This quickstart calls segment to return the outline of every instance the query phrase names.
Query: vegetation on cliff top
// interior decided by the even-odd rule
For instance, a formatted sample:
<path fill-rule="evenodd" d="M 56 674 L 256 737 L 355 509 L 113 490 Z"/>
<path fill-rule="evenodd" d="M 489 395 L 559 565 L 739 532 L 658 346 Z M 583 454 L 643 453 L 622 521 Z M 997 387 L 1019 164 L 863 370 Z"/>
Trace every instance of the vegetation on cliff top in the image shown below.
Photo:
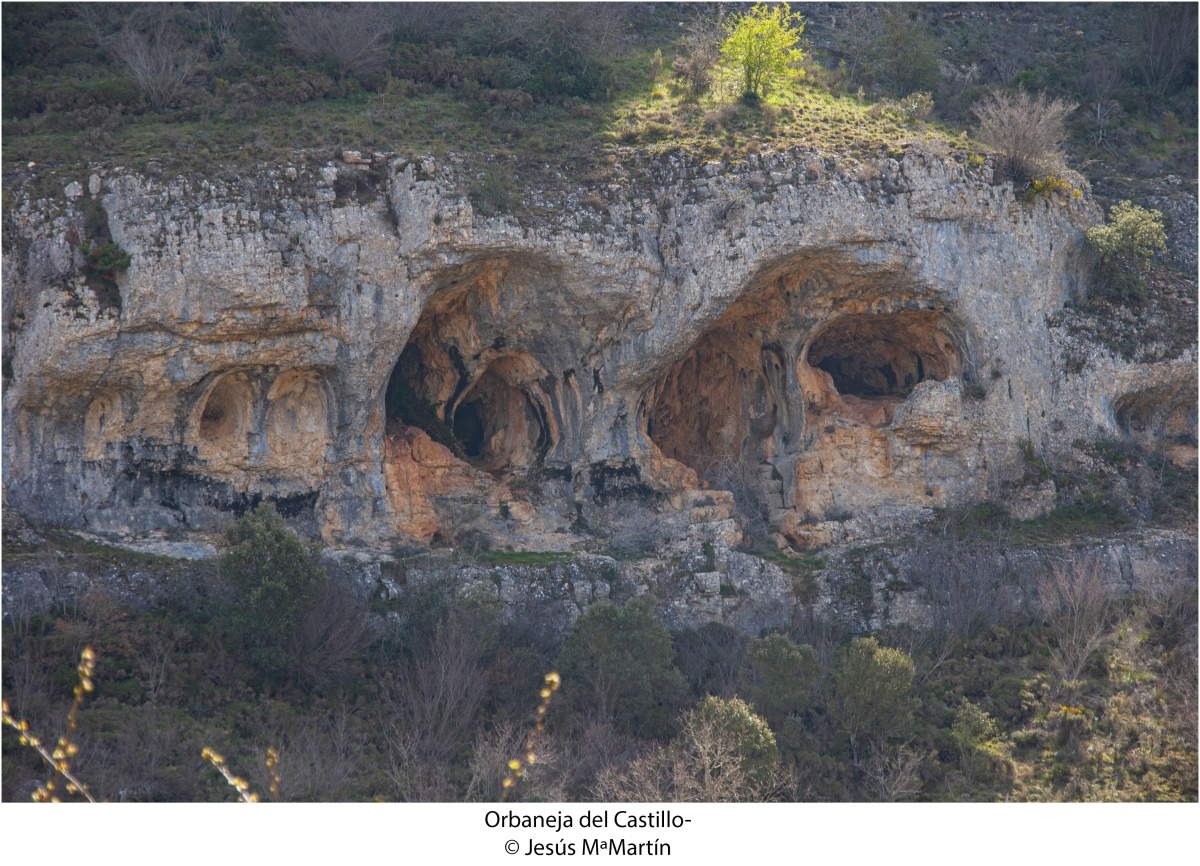
<path fill-rule="evenodd" d="M 1139 171 L 1189 171 L 1195 160 L 1195 55 L 1179 38 L 1195 31 L 1195 9 L 1165 6 L 983 7 L 965 4 L 870 7 L 831 5 L 807 16 L 803 36 L 779 73 L 787 72 L 763 99 L 741 101 L 746 70 L 724 46 L 735 11 L 666 4 L 651 7 L 614 4 L 373 4 L 367 7 L 338 4 L 12 4 L 4 9 L 4 170 L 11 175 L 29 164 L 63 182 L 101 164 L 169 171 L 202 171 L 288 160 L 299 150 L 371 150 L 413 154 L 459 152 L 565 167 L 624 145 L 737 158 L 748 152 L 799 145 L 851 156 L 853 150 L 893 147 L 923 137 L 950 138 L 965 148 L 973 104 L 988 93 L 1042 92 L 1083 107 L 1070 116 L 1070 150 L 1083 167 L 1124 164 Z"/>

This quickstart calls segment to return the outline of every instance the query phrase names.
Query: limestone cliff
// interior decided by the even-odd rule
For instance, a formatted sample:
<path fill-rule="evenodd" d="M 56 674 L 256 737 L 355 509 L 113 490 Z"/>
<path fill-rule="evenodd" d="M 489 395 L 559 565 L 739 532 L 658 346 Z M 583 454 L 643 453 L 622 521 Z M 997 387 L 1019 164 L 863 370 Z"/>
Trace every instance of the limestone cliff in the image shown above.
<path fill-rule="evenodd" d="M 1102 217 L 1088 198 L 1051 197 L 1021 203 L 983 167 L 913 147 L 851 178 L 818 154 L 753 155 L 738 165 L 629 154 L 600 181 L 570 189 L 521 177 L 521 215 L 483 216 L 466 193 L 472 179 L 455 155 L 416 162 L 351 154 L 326 165 L 286 164 L 240 180 L 161 178 L 114 170 L 69 187 L 67 201 L 25 200 L 12 210 L 4 261 L 6 382 L 3 420 L 5 501 L 33 519 L 103 533 L 210 532 L 258 498 L 272 498 L 297 527 L 336 546 L 460 542 L 475 536 L 518 548 L 565 549 L 582 538 L 701 526 L 734 543 L 747 523 L 796 549 L 910 526 L 932 507 L 984 499 L 1021 470 L 1023 449 L 1063 453 L 1079 438 L 1196 436 L 1196 346 L 1169 360 L 1134 364 L 1091 345 L 1085 362 L 1051 317 L 1084 291 L 1093 263 L 1081 244 L 1083 231 Z M 119 282 L 120 307 L 104 306 L 80 276 L 84 208 L 101 202 L 111 235 L 133 258 Z M 405 424 L 405 406 L 428 409 L 438 423 L 424 432 Z M 1196 448 L 1184 445 L 1176 459 L 1194 462 Z"/>

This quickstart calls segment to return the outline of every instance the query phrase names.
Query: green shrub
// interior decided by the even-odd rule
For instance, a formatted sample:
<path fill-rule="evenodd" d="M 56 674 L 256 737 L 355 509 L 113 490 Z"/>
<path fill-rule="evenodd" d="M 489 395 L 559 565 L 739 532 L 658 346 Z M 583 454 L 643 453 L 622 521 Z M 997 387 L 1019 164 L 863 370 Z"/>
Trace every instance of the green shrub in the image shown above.
<path fill-rule="evenodd" d="M 506 213 L 509 209 L 511 201 L 511 183 L 504 170 L 501 166 L 494 164 L 488 167 L 483 177 L 471 184 L 471 196 L 477 204 L 481 212 L 488 216 Z"/>
<path fill-rule="evenodd" d="M 225 618 L 229 642 L 246 650 L 251 661 L 267 679 L 278 679 L 287 673 L 291 664 L 289 643 L 303 612 L 321 593 L 326 577 L 320 562 L 321 550 L 319 543 L 302 541 L 287 526 L 272 504 L 264 502 L 233 523 L 225 532 L 224 546 L 218 572 L 232 594 Z"/>
<path fill-rule="evenodd" d="M 779 761 L 779 752 L 774 735 L 765 720 L 753 712 L 748 704 L 737 698 L 726 700 L 710 695 L 684 718 L 683 733 L 678 744 L 697 755 L 707 751 L 733 754 L 740 759 L 739 768 L 748 786 L 753 789 L 761 788 L 771 778 Z"/>
<path fill-rule="evenodd" d="M 578 710 L 606 722 L 613 722 L 623 729 L 657 737 L 668 732 L 687 691 L 686 680 L 673 663 L 673 654 L 669 632 L 653 618 L 654 597 L 644 595 L 629 601 L 623 608 L 607 600 L 595 603 L 574 625 L 563 647 L 557 668 L 563 677 L 565 693 Z"/>
<path fill-rule="evenodd" d="M 980 707 L 968 701 L 964 701 L 955 714 L 951 730 L 951 737 L 959 749 L 963 768 L 969 777 L 980 758 L 997 754 L 1000 732 L 991 716 Z"/>
<path fill-rule="evenodd" d="M 937 42 L 927 33 L 923 23 L 915 17 L 914 10 L 894 5 L 882 15 L 882 30 L 878 45 L 874 49 L 879 70 L 896 96 L 904 97 L 917 91 L 931 91 L 940 80 Z M 919 101 L 913 104 L 924 110 Z M 928 108 L 932 110 L 932 98 Z"/>
<path fill-rule="evenodd" d="M 1094 293 L 1121 303 L 1140 300 L 1145 297 L 1144 276 L 1145 268 L 1156 250 L 1166 250 L 1166 240 L 1161 211 L 1147 210 L 1128 201 L 1110 207 L 1108 223 L 1090 228 L 1086 233 L 1086 244 L 1097 252 L 1101 261 Z"/>
<path fill-rule="evenodd" d="M 814 649 L 807 645 L 797 645 L 782 634 L 774 634 L 762 639 L 751 639 L 747 652 L 747 666 L 744 671 L 741 691 L 750 700 L 758 714 L 766 719 L 772 730 L 780 731 L 788 716 L 803 713 L 811 703 L 813 689 L 822 672 Z"/>
<path fill-rule="evenodd" d="M 911 725 L 913 708 L 909 693 L 915 669 L 911 657 L 898 650 L 880 647 L 874 638 L 855 638 L 842 654 L 834 677 L 835 691 L 834 715 L 843 732 L 849 739 L 852 751 L 857 752 L 859 743 L 871 739 L 883 739 L 903 733 Z"/>
<path fill-rule="evenodd" d="M 116 279 L 118 272 L 126 270 L 131 262 L 131 257 L 117 243 L 96 244 L 86 253 L 84 271 L 89 286 L 96 295 L 102 307 L 113 307 L 120 309 L 121 299 Z"/>

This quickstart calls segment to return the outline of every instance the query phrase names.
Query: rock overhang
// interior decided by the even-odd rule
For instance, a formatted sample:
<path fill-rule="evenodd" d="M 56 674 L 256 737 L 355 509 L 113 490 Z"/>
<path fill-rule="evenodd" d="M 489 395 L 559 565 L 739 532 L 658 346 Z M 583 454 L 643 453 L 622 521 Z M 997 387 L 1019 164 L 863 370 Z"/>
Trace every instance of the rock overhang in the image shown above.
<path fill-rule="evenodd" d="M 133 255 L 118 316 L 97 310 L 85 291 L 59 292 L 48 283 L 20 288 L 47 303 L 30 307 L 5 401 L 5 489 L 10 501 L 54 523 L 127 529 L 215 527 L 228 504 L 259 497 L 312 497 L 312 528 L 333 544 L 406 538 L 389 485 L 385 392 L 403 351 L 425 327 L 429 341 L 456 348 L 474 378 L 456 395 L 431 385 L 428 396 L 453 426 L 455 407 L 490 375 L 495 406 L 528 398 L 531 445 L 508 444 L 492 474 L 568 473 L 572 483 L 555 494 L 595 501 L 594 467 L 638 472 L 638 483 L 668 495 L 693 477 L 663 454 L 647 427 L 651 391 L 743 306 L 752 320 L 757 297 L 783 292 L 793 321 L 788 339 L 763 339 L 760 346 L 789 343 L 774 401 L 802 417 L 822 383 L 800 367 L 813 339 L 839 319 L 920 313 L 947 322 L 957 358 L 936 379 L 964 382 L 1003 359 L 1009 388 L 967 401 L 961 387 L 934 389 L 949 420 L 940 436 L 911 419 L 930 416 L 929 395 L 910 389 L 913 406 L 884 409 L 903 420 L 880 457 L 878 424 L 842 400 L 838 416 L 816 428 L 793 421 L 787 444 L 760 454 L 784 480 L 777 512 L 797 509 L 797 460 L 828 435 L 832 454 L 865 449 L 888 473 L 912 476 L 891 499 L 870 491 L 848 495 L 846 510 L 892 507 L 936 487 L 938 503 L 979 494 L 987 487 L 972 466 L 985 451 L 1002 460 L 1052 401 L 1088 403 L 1086 389 L 1064 388 L 1055 376 L 1056 350 L 1041 321 L 1075 292 L 1090 264 L 1080 245 L 1083 228 L 1099 216 L 1087 200 L 1022 203 L 952 162 L 913 154 L 885 170 L 887 185 L 810 178 L 799 157 L 755 157 L 744 166 L 696 165 L 674 158 L 646 162 L 634 201 L 610 201 L 598 226 L 580 203 L 587 190 L 568 191 L 541 218 L 483 217 L 474 210 L 455 166 L 397 161 L 388 164 L 385 193 L 368 202 L 336 203 L 323 194 L 347 168 L 329 166 L 306 182 L 255 198 L 252 187 L 110 176 L 100 194 L 115 238 Z M 483 495 L 493 529 L 536 521 L 505 482 Z M 58 228 L 49 220 L 29 229 L 29 259 L 51 257 L 73 216 L 70 208 Z M 205 407 L 222 381 L 227 391 L 232 432 L 203 436 Z M 132 479 L 153 473 L 180 480 L 176 496 L 146 495 Z M 409 444 L 410 482 L 447 459 Z M 556 515 L 544 532 L 570 531 L 572 509 L 541 508 Z M 856 445 L 837 430 L 875 430 Z M 895 440 L 916 451 L 905 470 Z M 515 409 L 496 430 L 521 426 Z M 796 511 L 796 525 L 816 514 Z"/>

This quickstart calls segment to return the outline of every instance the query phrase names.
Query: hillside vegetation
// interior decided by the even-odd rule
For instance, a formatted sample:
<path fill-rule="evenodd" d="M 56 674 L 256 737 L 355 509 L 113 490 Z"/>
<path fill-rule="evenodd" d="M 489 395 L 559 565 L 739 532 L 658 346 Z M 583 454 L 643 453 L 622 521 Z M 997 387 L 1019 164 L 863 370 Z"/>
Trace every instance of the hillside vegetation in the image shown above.
<path fill-rule="evenodd" d="M 269 747 L 276 750 L 284 800 L 496 800 L 510 760 L 522 755 L 546 671 L 562 675 L 532 767 L 511 794 L 518 800 L 918 800 L 922 801 L 1193 800 L 1197 797 L 1195 559 L 1155 588 L 1124 599 L 1110 595 L 1094 556 L 1042 570 L 994 569 L 1002 548 L 979 534 L 919 537 L 923 597 L 930 603 L 931 624 L 855 637 L 844 624 L 801 611 L 790 629 L 749 639 L 717 623 L 671 633 L 654 621 L 652 597 L 593 604 L 565 636 L 551 631 L 536 609 L 504 611 L 499 602 L 432 582 L 391 598 L 381 582 L 364 607 L 353 568 L 313 567 L 312 554 L 265 505 L 231 526 L 220 564 L 184 564 L 82 542 L 65 532 L 41 536 L 6 515 L 4 541 L 6 569 L 35 569 L 50 583 L 73 571 L 156 577 L 166 590 L 154 606 L 130 607 L 99 580 L 76 601 L 40 615 L 15 614 L 3 624 L 4 694 L 12 712 L 47 742 L 63 733 L 82 649 L 97 653 L 91 690 L 77 716 L 73 770 L 97 798 L 115 800 L 233 800 L 239 796 L 200 755 L 213 748 L 264 797 L 272 781 L 263 762 Z M 7 726 L 3 733 L 3 799 L 27 799 L 46 778 L 39 757 Z M 384 572 L 403 585 L 407 564 L 401 560 Z M 275 592 L 301 581 L 306 592 Z"/>
<path fill-rule="evenodd" d="M 287 160 L 298 150 L 335 152 L 346 149 L 416 154 L 455 152 L 570 167 L 622 146 L 726 156 L 796 145 L 846 154 L 934 136 L 966 145 L 976 121 L 970 107 L 990 91 L 1042 91 L 1080 107 L 1069 116 L 1072 164 L 1094 174 L 1120 166 L 1125 172 L 1194 174 L 1196 127 L 1195 9 L 1180 5 L 1045 6 L 952 4 L 871 7 L 818 4 L 796 7 L 806 18 L 794 80 L 756 100 L 741 100 L 738 79 L 719 51 L 727 23 L 746 5 L 540 4 L 192 4 L 10 4 L 4 11 L 4 168 L 7 176 L 34 163 L 37 173 L 72 178 L 96 164 L 190 172 Z"/>

